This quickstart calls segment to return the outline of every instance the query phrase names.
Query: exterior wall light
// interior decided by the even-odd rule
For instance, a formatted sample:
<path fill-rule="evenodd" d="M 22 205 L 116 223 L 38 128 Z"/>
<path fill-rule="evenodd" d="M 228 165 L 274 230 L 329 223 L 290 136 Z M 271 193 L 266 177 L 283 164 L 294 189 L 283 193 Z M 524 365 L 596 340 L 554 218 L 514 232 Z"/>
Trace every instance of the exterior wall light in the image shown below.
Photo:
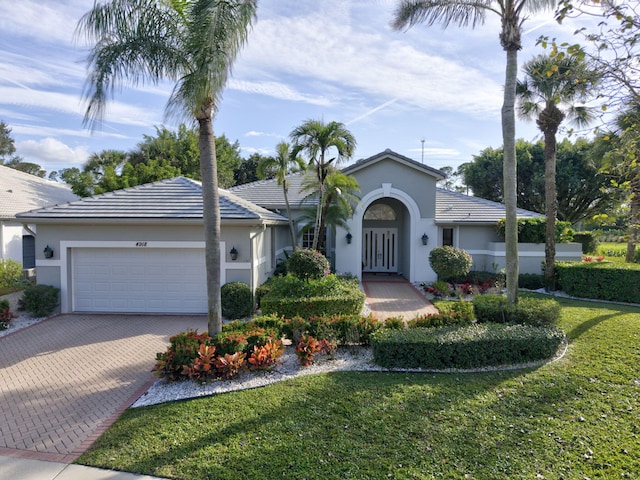
<path fill-rule="evenodd" d="M 44 248 L 43 254 L 44 252 L 44 257 L 48 259 L 53 258 L 54 254 L 54 252 L 52 248 L 48 245 Z"/>
<path fill-rule="evenodd" d="M 238 256 L 238 252 L 234 245 L 230 251 L 230 256 L 232 261 L 233 261 L 237 260 Z"/>
<path fill-rule="evenodd" d="M 351 233 L 349 231 L 346 236 L 346 238 L 347 244 L 351 244 L 352 242 L 352 238 L 353 238 Z"/>
<path fill-rule="evenodd" d="M 425 233 L 424 233 L 421 238 L 423 246 L 424 245 L 428 245 L 428 242 L 429 238 L 427 234 Z"/>

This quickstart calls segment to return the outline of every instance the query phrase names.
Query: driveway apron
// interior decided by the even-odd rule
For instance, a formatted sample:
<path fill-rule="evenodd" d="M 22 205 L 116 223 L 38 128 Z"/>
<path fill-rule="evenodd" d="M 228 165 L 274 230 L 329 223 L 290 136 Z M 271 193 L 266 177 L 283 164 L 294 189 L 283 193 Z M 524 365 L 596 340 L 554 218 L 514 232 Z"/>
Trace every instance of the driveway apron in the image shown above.
<path fill-rule="evenodd" d="M 69 463 L 86 450 L 108 426 L 150 386 L 154 379 L 151 372 L 157 352 L 165 351 L 170 336 L 188 329 L 206 330 L 206 316 L 90 315 L 72 314 L 58 316 L 0 338 L 0 451 L 1 455 Z"/>

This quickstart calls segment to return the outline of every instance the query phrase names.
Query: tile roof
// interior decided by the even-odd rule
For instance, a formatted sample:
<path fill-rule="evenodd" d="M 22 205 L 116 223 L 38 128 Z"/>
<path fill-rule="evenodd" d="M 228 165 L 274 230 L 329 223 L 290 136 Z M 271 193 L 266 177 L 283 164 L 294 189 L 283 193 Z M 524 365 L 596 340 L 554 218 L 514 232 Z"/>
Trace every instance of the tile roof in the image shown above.
<path fill-rule="evenodd" d="M 286 208 L 282 186 L 278 184 L 276 179 L 267 179 L 231 187 L 229 191 L 243 198 L 248 201 L 269 209 L 282 209 Z M 316 205 L 316 200 L 304 200 L 306 194 L 301 191 L 302 184 L 305 177 L 305 173 L 293 173 L 286 177 L 289 185 L 288 190 L 288 196 L 289 202 L 292 208 L 298 208 L 301 206 L 312 206 Z"/>
<path fill-rule="evenodd" d="M 203 212 L 201 183 L 184 177 L 178 177 L 150 183 L 82 199 L 68 203 L 34 210 L 17 215 L 18 219 L 53 220 L 87 220 L 96 221 L 131 220 L 162 221 L 191 219 L 196 220 L 202 219 Z M 244 220 L 251 221 L 283 222 L 287 219 L 220 188 L 220 212 L 222 221 Z"/>
<path fill-rule="evenodd" d="M 67 185 L 48 180 L 4 166 L 0 166 L 0 219 L 13 219 L 15 214 L 28 210 L 71 201 L 78 199 Z"/>
<path fill-rule="evenodd" d="M 436 192 L 436 215 L 435 219 L 437 223 L 495 223 L 505 217 L 505 208 L 504 204 L 499 203 L 477 197 L 467 195 L 438 188 Z M 517 214 L 518 218 L 526 218 L 543 217 L 541 214 L 521 209 L 517 209 Z"/>

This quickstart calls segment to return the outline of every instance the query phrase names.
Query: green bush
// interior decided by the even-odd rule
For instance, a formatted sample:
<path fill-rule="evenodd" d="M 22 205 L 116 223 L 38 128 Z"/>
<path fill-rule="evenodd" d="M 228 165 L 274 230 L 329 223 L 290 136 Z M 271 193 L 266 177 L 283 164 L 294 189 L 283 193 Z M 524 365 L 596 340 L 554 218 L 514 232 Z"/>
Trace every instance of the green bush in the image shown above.
<path fill-rule="evenodd" d="M 281 277 L 274 277 L 269 280 L 268 291 L 261 296 L 260 305 L 263 314 L 274 314 L 288 318 L 300 316 L 305 318 L 346 314 L 353 315 L 359 314 L 364 304 L 365 297 L 359 287 L 357 279 L 346 279 L 340 278 L 335 275 L 328 275 L 316 280 L 304 281 L 292 275 Z"/>
<path fill-rule="evenodd" d="M 582 254 L 594 254 L 598 252 L 599 241 L 596 233 L 589 231 L 575 232 L 573 236 L 573 241 L 577 242 L 582 244 Z"/>
<path fill-rule="evenodd" d="M 19 283 L 22 279 L 22 266 L 19 262 L 9 259 L 0 259 L 0 288 L 9 288 L 14 286 Z"/>
<path fill-rule="evenodd" d="M 10 304 L 8 300 L 6 299 L 0 299 L 0 311 L 5 310 L 9 310 L 10 308 Z"/>
<path fill-rule="evenodd" d="M 223 285 L 220 292 L 221 296 L 221 304 L 222 314 L 225 318 L 232 319 L 244 318 L 250 316 L 253 311 L 253 295 L 250 287 L 246 283 L 240 282 L 231 282 Z"/>
<path fill-rule="evenodd" d="M 330 273 L 330 266 L 328 261 L 324 255 L 318 251 L 307 249 L 300 249 L 293 252 L 287 261 L 287 271 L 296 277 L 305 281 L 321 278 Z"/>
<path fill-rule="evenodd" d="M 565 338 L 563 331 L 553 327 L 536 327 L 523 325 L 477 324 L 467 327 L 449 327 L 425 329 L 401 330 L 381 329 L 373 335 L 371 341 L 375 364 L 392 369 L 439 369 L 458 368 L 465 369 L 516 364 L 552 358 Z"/>
<path fill-rule="evenodd" d="M 450 246 L 443 246 L 432 249 L 429 256 L 429 262 L 432 268 L 440 280 L 447 280 L 466 275 L 470 270 L 472 263 L 472 257 L 466 251 Z"/>
<path fill-rule="evenodd" d="M 473 303 L 465 301 L 438 300 L 434 302 L 434 305 L 438 310 L 440 314 L 444 314 L 455 313 L 465 315 L 472 319 L 475 319 L 475 314 L 474 310 Z"/>
<path fill-rule="evenodd" d="M 545 243 L 546 239 L 546 218 L 542 217 L 518 219 L 517 225 L 518 233 L 518 243 Z M 574 233 L 570 222 L 562 221 L 556 221 L 555 225 L 556 239 L 557 243 L 567 243 L 573 241 Z M 497 225 L 498 234 L 504 239 L 505 231 L 505 219 L 501 219 Z"/>
<path fill-rule="evenodd" d="M 386 319 L 385 318 L 383 328 L 392 329 L 404 329 L 405 327 L 405 322 L 403 318 L 401 317 L 390 317 Z"/>
<path fill-rule="evenodd" d="M 594 262 L 557 262 L 556 271 L 560 288 L 565 292 L 576 297 L 634 303 L 640 303 L 640 268 L 637 264 Z"/>
<path fill-rule="evenodd" d="M 336 316 L 318 317 L 313 317 L 308 320 L 301 317 L 295 317 L 284 320 L 283 329 L 285 336 L 290 339 L 295 343 L 303 336 L 310 336 L 322 340 L 329 340 L 344 345 L 360 344 L 365 345 L 369 344 L 371 335 L 383 325 L 372 316 L 350 315 L 334 315 Z"/>
<path fill-rule="evenodd" d="M 21 299 L 19 301 L 19 308 L 28 312 L 34 317 L 38 318 L 47 316 L 52 313 L 59 304 L 59 297 L 60 291 L 57 287 L 41 284 L 26 287 Z"/>
<path fill-rule="evenodd" d="M 526 297 L 520 298 L 516 305 L 508 304 L 505 296 L 498 295 L 478 295 L 473 300 L 473 304 L 476 318 L 479 323 L 485 323 L 489 322 L 498 323 L 509 323 L 538 326 L 549 325 L 555 325 L 559 319 L 561 311 L 561 307 L 557 301 L 553 299 L 530 298 Z"/>
<path fill-rule="evenodd" d="M 518 287 L 531 290 L 537 290 L 545 286 L 544 280 L 544 276 L 540 274 L 520 274 L 518 278 Z"/>

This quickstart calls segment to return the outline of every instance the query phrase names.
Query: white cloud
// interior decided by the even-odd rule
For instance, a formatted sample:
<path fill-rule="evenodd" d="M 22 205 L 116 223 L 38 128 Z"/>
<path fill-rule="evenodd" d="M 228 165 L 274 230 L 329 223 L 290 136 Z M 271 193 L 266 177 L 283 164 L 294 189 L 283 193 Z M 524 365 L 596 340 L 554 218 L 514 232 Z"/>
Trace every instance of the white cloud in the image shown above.
<path fill-rule="evenodd" d="M 279 99 L 291 101 L 303 102 L 315 105 L 329 106 L 331 101 L 322 96 L 307 95 L 299 92 L 295 89 L 285 84 L 278 82 L 257 82 L 231 79 L 228 84 L 228 88 L 248 93 L 259 94 Z"/>
<path fill-rule="evenodd" d="M 62 164 L 69 165 L 81 165 L 88 159 L 89 153 L 86 147 L 82 146 L 73 148 L 51 137 L 47 137 L 39 141 L 27 140 L 16 144 L 16 152 L 26 160 L 39 164 L 45 168 Z"/>

